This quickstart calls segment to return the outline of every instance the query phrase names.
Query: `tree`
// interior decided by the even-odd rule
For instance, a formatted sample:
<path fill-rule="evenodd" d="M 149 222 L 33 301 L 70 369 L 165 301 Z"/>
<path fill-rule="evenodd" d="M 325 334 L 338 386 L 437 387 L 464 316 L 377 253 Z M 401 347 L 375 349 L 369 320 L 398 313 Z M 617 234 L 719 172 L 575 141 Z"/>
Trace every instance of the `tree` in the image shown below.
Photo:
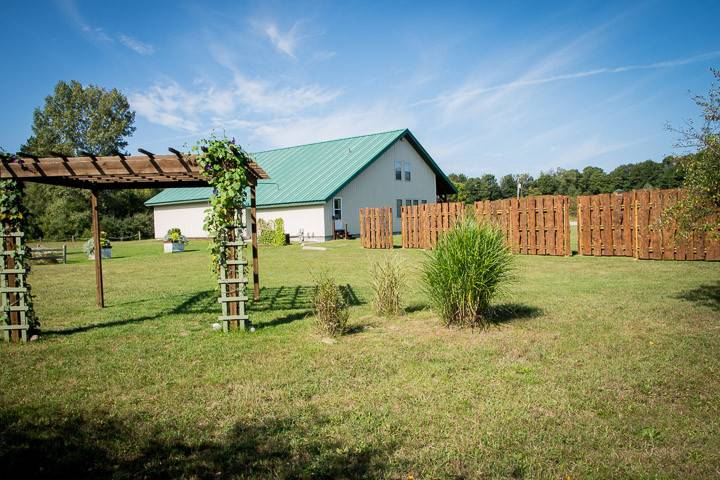
<path fill-rule="evenodd" d="M 515 179 L 512 175 L 508 174 L 501 177 L 499 184 L 500 194 L 501 198 L 511 198 L 516 196 L 517 184 Z"/>
<path fill-rule="evenodd" d="M 606 193 L 610 191 L 610 183 L 606 174 L 601 168 L 588 166 L 583 169 L 580 180 L 581 189 L 583 194 L 593 194 Z"/>
<path fill-rule="evenodd" d="M 47 97 L 43 108 L 36 108 L 33 116 L 32 135 L 21 148 L 22 152 L 42 156 L 50 156 L 54 154 L 73 156 L 85 154 L 111 155 L 127 148 L 127 138 L 135 131 L 134 122 L 135 115 L 124 95 L 116 89 L 108 90 L 92 85 L 85 87 L 77 81 L 59 81 L 55 87 L 53 94 Z M 89 193 L 83 190 L 31 183 L 26 190 L 25 202 L 33 219 L 30 236 L 44 238 L 64 238 L 87 235 L 91 227 L 89 201 Z M 140 228 L 147 236 L 152 230 L 152 218 L 143 203 L 154 191 L 147 190 L 138 192 L 122 191 L 106 192 L 101 198 L 100 210 L 103 215 L 104 229 L 112 236 L 120 236 L 127 218 L 131 220 L 135 234 Z"/>
<path fill-rule="evenodd" d="M 559 183 L 555 173 L 551 171 L 549 172 L 541 172 L 538 178 L 535 183 L 535 186 L 539 191 L 541 195 L 552 195 L 557 193 L 559 187 Z"/>
<path fill-rule="evenodd" d="M 93 85 L 84 88 L 79 82 L 73 80 L 69 83 L 60 80 L 55 87 L 54 94 L 46 97 L 44 109 L 36 108 L 33 117 L 33 134 L 23 147 L 23 151 L 43 156 L 56 152 L 71 156 L 87 153 L 98 155 L 110 155 L 127 147 L 126 137 L 130 137 L 135 130 L 134 124 L 135 114 L 130 108 L 127 100 L 124 95 L 115 89 L 109 91 Z"/>
<path fill-rule="evenodd" d="M 681 158 L 681 166 L 685 176 L 683 186 L 686 192 L 686 197 L 677 203 L 668 213 L 668 218 L 676 222 L 681 235 L 686 236 L 695 232 L 706 232 L 716 238 L 720 238 L 720 84 L 713 82 L 707 96 L 695 96 L 693 100 L 702 112 L 703 122 L 702 127 L 696 127 L 692 122 L 688 122 L 688 126 L 680 131 L 681 136 L 678 146 L 697 149 L 696 153 Z M 720 79 L 720 70 L 712 69 L 716 81 Z"/>

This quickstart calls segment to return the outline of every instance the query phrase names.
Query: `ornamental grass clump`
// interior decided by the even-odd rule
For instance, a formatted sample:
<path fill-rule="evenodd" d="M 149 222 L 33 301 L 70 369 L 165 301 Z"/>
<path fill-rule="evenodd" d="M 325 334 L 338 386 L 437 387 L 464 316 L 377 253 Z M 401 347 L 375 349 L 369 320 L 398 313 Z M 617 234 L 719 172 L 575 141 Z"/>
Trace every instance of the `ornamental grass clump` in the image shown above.
<path fill-rule="evenodd" d="M 465 219 L 457 224 L 439 239 L 434 249 L 428 253 L 423 269 L 423 277 L 426 292 L 433 308 L 446 326 L 470 327 L 485 326 L 488 320 L 487 316 L 491 300 L 503 291 L 513 274 L 514 257 L 504 242 L 503 233 L 493 225 L 486 223 L 478 223 L 472 219 Z"/>
<path fill-rule="evenodd" d="M 400 315 L 402 312 L 402 304 L 401 293 L 405 286 L 405 277 L 403 271 L 403 266 L 396 255 L 385 255 L 382 259 L 376 262 L 371 265 L 371 271 L 373 296 L 372 303 L 375 313 L 378 315 L 387 317 Z"/>
<path fill-rule="evenodd" d="M 316 325 L 321 334 L 332 337 L 342 335 L 346 330 L 349 316 L 348 303 L 343 294 L 342 290 L 336 283 L 335 279 L 327 273 L 322 273 L 318 275 L 316 282 L 316 289 L 313 301 Z"/>

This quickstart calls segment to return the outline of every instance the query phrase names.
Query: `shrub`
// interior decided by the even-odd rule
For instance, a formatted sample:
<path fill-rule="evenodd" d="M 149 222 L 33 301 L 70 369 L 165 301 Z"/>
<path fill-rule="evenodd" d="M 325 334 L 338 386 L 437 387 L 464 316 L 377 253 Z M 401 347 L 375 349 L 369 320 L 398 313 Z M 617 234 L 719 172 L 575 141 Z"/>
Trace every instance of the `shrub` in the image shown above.
<path fill-rule="evenodd" d="M 514 258 L 504 241 L 503 233 L 496 227 L 488 223 L 479 224 L 471 218 L 458 223 L 441 237 L 433 251 L 428 253 L 423 269 L 423 277 L 426 292 L 434 309 L 446 326 L 474 327 L 486 325 L 488 308 L 493 297 L 502 292 L 503 288 L 512 277 Z"/>
<path fill-rule="evenodd" d="M 186 244 L 190 242 L 187 239 L 181 232 L 181 228 L 173 227 L 175 228 L 170 228 L 164 237 L 164 242 L 171 242 L 173 243 Z"/>
<path fill-rule="evenodd" d="M 259 232 L 259 244 L 281 246 L 285 245 L 285 239 L 284 222 L 282 218 L 279 218 L 274 220 L 267 220 L 259 219 L 257 224 Z"/>
<path fill-rule="evenodd" d="M 322 334 L 330 336 L 338 336 L 345 332 L 349 316 L 348 303 L 344 296 L 342 291 L 335 281 L 333 277 L 326 273 L 321 273 L 316 280 L 316 289 L 313 301 L 316 325 Z"/>
<path fill-rule="evenodd" d="M 402 270 L 403 267 L 396 255 L 386 255 L 380 260 L 372 264 L 371 269 L 373 297 L 372 304 L 376 314 L 383 316 L 394 316 L 402 313 L 401 291 L 405 286 L 405 279 Z"/>
<path fill-rule="evenodd" d="M 113 248 L 106 232 L 102 231 L 100 233 L 100 242 L 101 248 Z M 84 245 L 83 249 L 87 256 L 94 255 L 94 239 L 90 238 Z"/>

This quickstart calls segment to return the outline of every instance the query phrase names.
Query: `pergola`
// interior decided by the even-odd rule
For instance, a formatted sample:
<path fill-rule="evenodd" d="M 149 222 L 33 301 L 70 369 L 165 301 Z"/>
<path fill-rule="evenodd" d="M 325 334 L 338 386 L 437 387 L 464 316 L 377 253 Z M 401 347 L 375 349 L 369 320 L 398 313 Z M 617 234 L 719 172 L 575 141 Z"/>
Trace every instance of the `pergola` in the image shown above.
<path fill-rule="evenodd" d="M 91 190 L 91 198 L 93 235 L 95 248 L 96 298 L 98 307 L 104 307 L 104 294 L 102 268 L 102 256 L 100 252 L 100 222 L 98 208 L 98 200 L 100 191 L 110 189 L 159 188 L 208 186 L 202 175 L 195 155 L 186 154 L 169 147 L 170 154 L 157 155 L 143 149 L 138 150 L 142 155 L 128 156 L 119 153 L 111 156 L 88 155 L 71 157 L 55 154 L 51 157 L 38 157 L 22 153 L 12 156 L 0 157 L 0 179 L 13 179 L 20 182 L 32 182 Z M 247 318 L 244 308 L 247 297 L 241 294 L 239 284 L 247 282 L 241 276 L 246 262 L 242 258 L 242 248 L 245 244 L 234 230 L 230 236 L 236 240 L 227 244 L 229 262 L 227 268 L 221 271 L 220 285 L 223 295 L 220 300 L 223 305 L 223 316 L 219 318 L 225 321 L 224 327 L 244 325 Z M 253 291 L 255 300 L 259 298 L 259 275 L 256 218 L 256 187 L 259 179 L 270 179 L 266 172 L 254 161 L 248 161 L 245 166 L 250 190 L 250 220 L 253 267 Z M 22 235 L 16 232 L 5 236 L 1 250 L 9 251 Z M 17 283 L 16 272 L 10 274 L 11 283 Z M 11 311 L 11 325 L 17 312 Z M 5 270 L 20 271 L 6 265 Z M 16 334 L 18 329 L 10 329 L 11 333 Z"/>

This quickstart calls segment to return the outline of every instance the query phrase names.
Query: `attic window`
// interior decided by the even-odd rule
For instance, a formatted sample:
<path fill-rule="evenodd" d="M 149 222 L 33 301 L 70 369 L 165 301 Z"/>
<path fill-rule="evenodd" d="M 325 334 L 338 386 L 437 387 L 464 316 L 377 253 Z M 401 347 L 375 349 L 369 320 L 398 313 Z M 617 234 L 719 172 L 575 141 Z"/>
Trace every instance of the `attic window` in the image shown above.
<path fill-rule="evenodd" d="M 402 161 L 398 160 L 395 160 L 394 163 L 395 180 L 400 181 L 402 180 Z"/>
<path fill-rule="evenodd" d="M 410 163 L 409 161 L 405 161 L 403 162 L 404 166 L 404 173 L 405 181 L 411 181 L 411 170 Z"/>

